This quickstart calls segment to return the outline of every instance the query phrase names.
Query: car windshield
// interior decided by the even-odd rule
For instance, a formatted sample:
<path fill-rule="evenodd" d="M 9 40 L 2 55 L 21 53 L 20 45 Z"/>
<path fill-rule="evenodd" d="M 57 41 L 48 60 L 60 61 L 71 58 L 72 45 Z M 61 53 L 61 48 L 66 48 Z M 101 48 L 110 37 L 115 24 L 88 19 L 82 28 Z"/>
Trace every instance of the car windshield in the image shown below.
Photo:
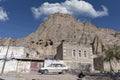
<path fill-rule="evenodd" d="M 51 64 L 46 67 L 55 67 L 57 65 L 53 64 Z"/>
<path fill-rule="evenodd" d="M 65 65 L 63 64 L 51 64 L 46 67 L 65 67 Z"/>

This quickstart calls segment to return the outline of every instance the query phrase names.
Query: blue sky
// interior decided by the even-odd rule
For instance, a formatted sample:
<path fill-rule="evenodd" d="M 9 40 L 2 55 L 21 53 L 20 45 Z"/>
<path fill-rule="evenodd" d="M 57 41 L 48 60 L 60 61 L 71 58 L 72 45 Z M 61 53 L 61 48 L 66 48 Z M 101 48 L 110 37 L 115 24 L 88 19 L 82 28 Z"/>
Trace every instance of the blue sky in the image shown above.
<path fill-rule="evenodd" d="M 119 6 L 120 0 L 0 0 L 0 37 L 4 37 L 3 38 L 7 37 L 18 38 L 22 38 L 27 36 L 31 33 L 36 31 L 40 24 L 46 19 L 49 14 L 52 14 L 58 12 L 72 15 L 81 21 L 87 21 L 92 23 L 99 27 L 101 27 L 110 28 L 115 30 L 120 31 L 120 9 L 119 11 L 120 5 Z"/>

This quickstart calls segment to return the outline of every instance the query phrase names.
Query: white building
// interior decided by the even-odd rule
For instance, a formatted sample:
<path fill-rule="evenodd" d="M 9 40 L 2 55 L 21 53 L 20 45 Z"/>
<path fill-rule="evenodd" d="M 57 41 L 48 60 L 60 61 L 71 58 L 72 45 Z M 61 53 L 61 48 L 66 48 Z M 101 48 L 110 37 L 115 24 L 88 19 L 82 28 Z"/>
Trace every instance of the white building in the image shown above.
<path fill-rule="evenodd" d="M 30 61 L 24 62 L 26 61 L 18 61 L 15 59 L 35 59 L 39 58 L 39 55 L 36 51 L 29 48 L 28 48 L 21 46 L 11 46 L 8 48 L 8 46 L 0 46 L 0 73 L 3 67 L 3 65 L 6 53 L 7 53 L 6 62 L 4 70 L 4 74 L 6 72 L 16 71 L 21 72 L 30 72 L 31 61 L 30 63 Z M 13 60 L 11 59 L 14 58 Z M 7 52 L 8 49 L 8 53 Z"/>

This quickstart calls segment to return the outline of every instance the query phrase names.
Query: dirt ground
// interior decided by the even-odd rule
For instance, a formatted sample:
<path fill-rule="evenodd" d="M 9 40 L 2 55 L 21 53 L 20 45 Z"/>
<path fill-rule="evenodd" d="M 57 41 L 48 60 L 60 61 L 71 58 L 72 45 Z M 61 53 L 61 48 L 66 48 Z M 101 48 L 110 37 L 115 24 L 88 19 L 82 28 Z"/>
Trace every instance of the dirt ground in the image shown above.
<path fill-rule="evenodd" d="M 4 74 L 0 76 L 0 78 L 7 80 L 77 80 L 77 76 L 76 75 L 66 74 L 62 75 L 64 74 L 56 74 L 52 75 L 54 74 L 46 75 L 32 74 Z"/>
<path fill-rule="evenodd" d="M 8 74 L 4 74 L 0 75 L 0 80 L 3 80 L 1 79 L 6 80 L 114 80 L 109 78 L 111 77 L 99 76 L 85 76 L 84 78 L 80 79 L 79 79 L 77 75 L 73 75 L 68 73 L 66 74 L 51 74 L 47 75 L 35 74 L 29 74 L 31 73 L 27 74 L 26 72 L 26 74 L 12 73 L 6 73 Z M 113 79 L 116 80 L 120 80 L 120 78 L 115 78 L 117 79 Z"/>

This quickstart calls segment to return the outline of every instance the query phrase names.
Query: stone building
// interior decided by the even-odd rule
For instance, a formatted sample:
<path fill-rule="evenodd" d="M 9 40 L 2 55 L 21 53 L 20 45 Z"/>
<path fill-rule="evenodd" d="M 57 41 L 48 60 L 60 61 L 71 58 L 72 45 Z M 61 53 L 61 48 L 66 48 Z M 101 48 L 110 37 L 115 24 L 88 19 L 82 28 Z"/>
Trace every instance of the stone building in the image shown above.
<path fill-rule="evenodd" d="M 55 55 L 55 59 L 63 60 L 67 63 L 68 67 L 69 65 L 71 69 L 79 69 L 93 71 L 94 70 L 93 61 L 92 47 L 89 45 L 84 45 L 80 44 L 80 45 L 77 43 L 70 43 L 64 42 L 60 44 L 57 48 L 57 54 Z"/>

